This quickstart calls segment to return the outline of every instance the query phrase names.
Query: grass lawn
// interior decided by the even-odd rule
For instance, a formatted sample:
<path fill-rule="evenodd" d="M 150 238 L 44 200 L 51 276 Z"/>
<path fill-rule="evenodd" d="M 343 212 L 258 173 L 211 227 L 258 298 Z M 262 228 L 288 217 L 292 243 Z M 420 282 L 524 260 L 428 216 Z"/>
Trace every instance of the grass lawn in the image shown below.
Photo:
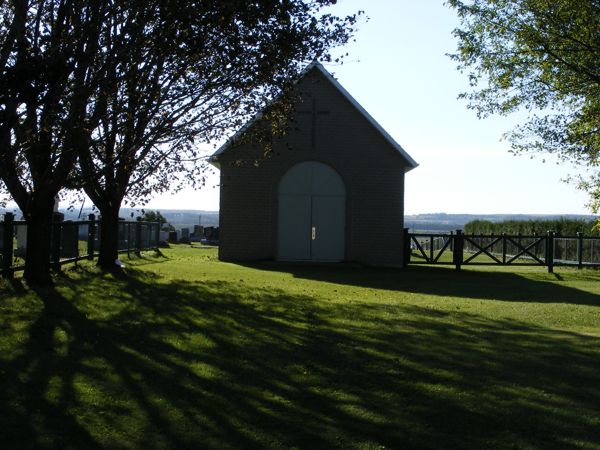
<path fill-rule="evenodd" d="M 218 262 L 214 249 L 177 246 L 159 255 L 125 261 L 129 276 L 121 278 L 98 274 L 92 266 L 70 266 L 52 288 L 33 290 L 18 284 L 0 286 L 0 447 L 5 448 L 359 448 L 370 449 L 397 448 L 600 448 L 600 271 L 557 269 L 553 276 L 541 268 L 469 268 L 459 273 L 444 267 L 412 266 L 405 270 L 372 269 L 355 266 L 318 266 L 263 263 L 240 265 Z"/>

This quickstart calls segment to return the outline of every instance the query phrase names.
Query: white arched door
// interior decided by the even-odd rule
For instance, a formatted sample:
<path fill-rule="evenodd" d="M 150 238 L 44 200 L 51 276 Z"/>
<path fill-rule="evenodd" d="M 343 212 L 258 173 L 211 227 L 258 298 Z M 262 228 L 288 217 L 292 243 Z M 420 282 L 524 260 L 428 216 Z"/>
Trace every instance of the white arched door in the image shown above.
<path fill-rule="evenodd" d="M 278 259 L 290 261 L 340 261 L 344 260 L 345 236 L 345 187 L 343 181 L 337 172 L 323 163 L 308 161 L 294 166 L 281 178 L 278 189 Z"/>

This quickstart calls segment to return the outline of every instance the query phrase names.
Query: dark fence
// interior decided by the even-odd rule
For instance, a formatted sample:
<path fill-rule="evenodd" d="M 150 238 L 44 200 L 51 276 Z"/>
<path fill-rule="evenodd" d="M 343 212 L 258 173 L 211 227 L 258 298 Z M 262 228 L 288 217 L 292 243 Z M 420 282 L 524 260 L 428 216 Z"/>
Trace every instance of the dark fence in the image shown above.
<path fill-rule="evenodd" d="M 56 221 L 52 224 L 51 235 L 51 250 L 50 263 L 54 269 L 59 269 L 62 264 L 87 259 L 91 260 L 97 255 L 101 240 L 100 223 L 92 213 L 86 221 Z M 15 272 L 25 269 L 25 257 L 27 246 L 27 223 L 23 221 L 15 221 L 13 213 L 5 213 L 4 221 L 0 222 L 0 274 L 9 278 Z M 160 224 L 156 222 L 144 222 L 139 217 L 137 221 L 120 221 L 118 227 L 118 252 L 134 253 L 138 255 L 144 250 L 158 250 L 160 231 Z"/>
<path fill-rule="evenodd" d="M 497 235 L 465 234 L 460 230 L 450 234 L 422 233 L 411 233 L 405 229 L 405 252 L 406 264 L 438 264 L 453 265 L 459 270 L 464 265 L 487 265 L 546 266 L 551 273 L 555 266 L 600 267 L 600 237 L 584 236 L 581 232 L 574 236 L 559 236 L 552 232 L 542 235 L 532 235 L 528 236 L 503 234 Z"/>

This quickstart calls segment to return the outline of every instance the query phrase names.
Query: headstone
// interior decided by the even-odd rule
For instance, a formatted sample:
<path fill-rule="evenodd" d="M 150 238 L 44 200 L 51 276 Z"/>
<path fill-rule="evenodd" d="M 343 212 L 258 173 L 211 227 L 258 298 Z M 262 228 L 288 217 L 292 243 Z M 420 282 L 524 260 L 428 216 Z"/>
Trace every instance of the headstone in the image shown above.
<path fill-rule="evenodd" d="M 203 236 L 203 227 L 199 225 L 194 225 L 193 231 L 190 235 L 190 241 L 193 242 L 200 242 Z"/>
<path fill-rule="evenodd" d="M 213 238 L 214 227 L 210 226 L 212 227 L 205 227 L 204 230 L 204 235 L 207 241 L 208 240 L 212 240 Z"/>
<path fill-rule="evenodd" d="M 14 252 L 15 256 L 20 257 L 24 257 L 26 253 L 27 243 L 27 226 L 23 224 L 18 224 L 20 225 L 15 225 L 16 235 L 16 246 Z"/>
<path fill-rule="evenodd" d="M 175 231 L 170 231 L 169 234 L 169 242 L 174 243 L 176 243 L 178 239 L 177 232 Z"/>
<path fill-rule="evenodd" d="M 181 231 L 181 235 L 180 242 L 185 243 L 189 243 L 190 241 L 190 235 L 189 228 L 182 228 Z"/>
<path fill-rule="evenodd" d="M 207 241 L 217 241 L 219 238 L 219 231 L 218 227 L 205 227 L 204 232 L 205 237 Z"/>
<path fill-rule="evenodd" d="M 61 245 L 60 258 L 75 258 L 79 256 L 79 235 L 78 224 L 73 222 L 63 222 L 61 229 Z"/>
<path fill-rule="evenodd" d="M 159 239 L 158 246 L 163 247 L 168 247 L 169 236 L 169 232 L 164 230 L 161 230 L 159 234 Z"/>

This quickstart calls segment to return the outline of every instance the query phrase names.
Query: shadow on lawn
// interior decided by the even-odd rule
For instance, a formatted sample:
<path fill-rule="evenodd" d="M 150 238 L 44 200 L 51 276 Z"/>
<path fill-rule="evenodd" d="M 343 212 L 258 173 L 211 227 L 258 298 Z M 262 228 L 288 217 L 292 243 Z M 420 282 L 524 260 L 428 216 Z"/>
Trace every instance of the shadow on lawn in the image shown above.
<path fill-rule="evenodd" d="M 480 271 L 464 270 L 459 272 L 448 268 L 420 266 L 410 266 L 405 269 L 393 269 L 371 268 L 352 265 L 327 265 L 285 264 L 270 262 L 244 264 L 254 269 L 291 273 L 295 277 L 339 284 L 441 296 L 509 301 L 545 303 L 565 303 L 583 305 L 600 306 L 600 294 L 592 293 L 548 281 L 535 280 L 512 273 L 495 271 Z M 600 281 L 600 277 L 595 277 L 593 281 Z M 560 274 L 555 277 L 560 281 Z"/>
<path fill-rule="evenodd" d="M 50 447 L 55 448 L 129 447 L 144 448 L 332 448 L 336 447 L 451 448 L 592 447 L 600 442 L 599 339 L 540 328 L 508 320 L 490 320 L 466 313 L 447 313 L 400 304 L 391 312 L 388 305 L 318 303 L 306 296 L 290 296 L 279 290 L 251 288 L 223 281 L 158 283 L 142 278 L 102 282 L 85 274 L 76 283 L 65 280 L 69 291 L 51 288 L 37 291 L 46 306 L 29 328 L 29 337 L 16 357 L 3 368 L 0 389 L 0 437 L 4 448 Z"/>

